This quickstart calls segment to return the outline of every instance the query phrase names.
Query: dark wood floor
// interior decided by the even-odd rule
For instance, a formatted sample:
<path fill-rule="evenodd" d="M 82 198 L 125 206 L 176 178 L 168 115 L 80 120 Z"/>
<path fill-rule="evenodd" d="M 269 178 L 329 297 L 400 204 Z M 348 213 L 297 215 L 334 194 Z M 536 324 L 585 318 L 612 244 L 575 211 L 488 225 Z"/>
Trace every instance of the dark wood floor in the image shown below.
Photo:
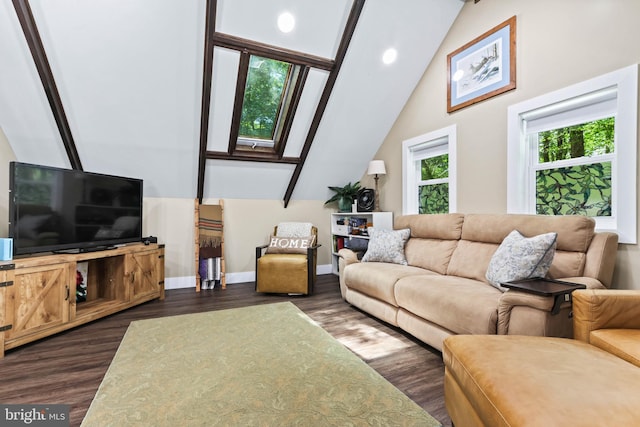
<path fill-rule="evenodd" d="M 226 289 L 204 290 L 197 294 L 194 289 L 167 290 L 165 301 L 152 301 L 131 309 L 7 352 L 4 359 L 0 359 L 0 402 L 6 404 L 69 404 L 71 425 L 79 425 L 87 410 L 130 322 L 135 320 L 285 301 L 291 301 L 336 338 L 447 427 L 451 423 L 444 406 L 443 389 L 443 364 L 440 353 L 407 334 L 376 319 L 352 307 L 341 299 L 337 277 L 332 275 L 319 276 L 314 296 L 295 297 L 255 294 L 253 283 L 231 284 Z"/>

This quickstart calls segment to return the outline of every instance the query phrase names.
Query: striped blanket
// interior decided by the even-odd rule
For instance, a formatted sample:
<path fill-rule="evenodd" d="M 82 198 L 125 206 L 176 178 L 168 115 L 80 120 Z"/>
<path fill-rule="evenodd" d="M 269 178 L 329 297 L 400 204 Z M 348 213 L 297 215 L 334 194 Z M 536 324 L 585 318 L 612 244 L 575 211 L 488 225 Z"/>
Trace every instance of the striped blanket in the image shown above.
<path fill-rule="evenodd" d="M 199 244 L 200 248 L 215 248 L 221 245 L 223 234 L 223 228 L 222 207 L 219 205 L 200 205 L 199 210 L 200 212 L 198 225 L 199 233 Z"/>

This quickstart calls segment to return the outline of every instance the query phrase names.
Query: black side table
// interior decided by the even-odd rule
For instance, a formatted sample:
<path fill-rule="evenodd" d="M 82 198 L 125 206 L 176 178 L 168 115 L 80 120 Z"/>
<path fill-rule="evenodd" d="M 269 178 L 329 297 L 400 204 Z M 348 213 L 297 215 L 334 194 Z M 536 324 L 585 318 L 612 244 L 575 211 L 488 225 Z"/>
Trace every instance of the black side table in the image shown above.
<path fill-rule="evenodd" d="M 554 297 L 554 303 L 550 314 L 554 315 L 559 313 L 562 302 L 567 301 L 571 301 L 571 293 L 577 289 L 586 289 L 586 285 L 575 283 L 537 277 L 501 283 L 501 286 L 520 291 L 543 296 L 550 296 Z"/>

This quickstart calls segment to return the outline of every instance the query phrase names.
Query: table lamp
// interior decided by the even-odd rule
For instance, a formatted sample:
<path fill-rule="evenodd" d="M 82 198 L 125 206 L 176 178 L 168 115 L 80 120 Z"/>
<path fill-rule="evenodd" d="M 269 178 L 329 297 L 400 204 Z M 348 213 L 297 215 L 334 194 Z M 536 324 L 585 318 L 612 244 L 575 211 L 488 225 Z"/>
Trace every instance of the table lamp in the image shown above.
<path fill-rule="evenodd" d="M 378 187 L 378 183 L 379 175 L 385 175 L 386 171 L 385 164 L 383 160 L 372 160 L 369 164 L 367 174 L 370 175 L 374 175 L 375 185 L 375 203 L 374 212 L 380 212 L 379 194 Z"/>

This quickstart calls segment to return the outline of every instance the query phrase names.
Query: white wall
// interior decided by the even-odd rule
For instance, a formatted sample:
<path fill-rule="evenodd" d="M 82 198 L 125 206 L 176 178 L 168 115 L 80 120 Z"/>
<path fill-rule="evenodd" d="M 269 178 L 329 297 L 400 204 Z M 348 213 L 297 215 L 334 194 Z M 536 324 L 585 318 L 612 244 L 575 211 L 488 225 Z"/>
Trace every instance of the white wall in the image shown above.
<path fill-rule="evenodd" d="M 511 105 L 560 88 L 640 62 L 640 50 L 637 46 L 640 34 L 637 18 L 640 14 L 640 2 L 636 0 L 609 1 L 605 0 L 483 0 L 478 3 L 467 1 L 432 62 L 375 157 L 386 160 L 388 174 L 380 180 L 382 196 L 381 201 L 385 208 L 400 214 L 402 209 L 401 142 L 406 139 L 454 124 L 457 128 L 458 211 L 469 213 L 506 213 L 507 145 L 507 108 Z M 514 15 L 517 15 L 517 89 L 450 114 L 446 113 L 446 55 Z M 640 248 L 636 245 L 620 245 L 613 287 L 629 289 L 640 289 Z"/>
<path fill-rule="evenodd" d="M 0 130 L 0 165 L 3 165 L 0 169 L 0 237 L 7 237 L 8 233 L 8 207 L 9 173 L 8 169 L 10 161 L 15 161 L 16 159 L 15 155 L 1 127 Z"/>
<path fill-rule="evenodd" d="M 283 221 L 298 221 L 311 222 L 319 228 L 318 242 L 322 245 L 318 253 L 318 266 L 325 266 L 331 264 L 330 214 L 333 210 L 325 208 L 321 201 L 292 201 L 285 210 L 281 200 L 254 200 L 224 199 L 224 252 L 228 281 L 248 281 L 252 279 L 255 268 L 255 247 L 268 243 L 268 238 L 273 232 L 274 226 Z M 165 272 L 167 288 L 178 287 L 195 286 L 194 214 L 194 199 L 144 198 L 144 215 L 143 234 L 158 236 L 160 243 L 165 243 Z M 203 203 L 217 204 L 218 199 L 204 199 Z"/>
<path fill-rule="evenodd" d="M 267 243 L 275 225 L 284 221 L 298 221 L 311 222 L 319 228 L 318 242 L 322 245 L 318 252 L 318 265 L 323 269 L 330 271 L 331 257 L 330 215 L 334 210 L 325 208 L 321 201 L 292 201 L 286 210 L 281 200 L 252 200 L 224 199 L 224 207 L 225 259 L 228 282 L 253 280 L 256 247 Z M 159 198 L 145 197 L 143 205 L 143 236 L 157 236 L 159 243 L 165 244 L 165 283 L 168 288 L 188 287 L 195 286 L 194 207 L 195 199 Z M 8 163 L 16 159 L 0 129 L 0 164 L 7 165 L 0 176 L 0 190 L 3 191 L 0 204 L 0 237 L 7 237 L 8 201 Z M 218 199 L 204 199 L 204 203 L 217 204 Z"/>
<path fill-rule="evenodd" d="M 458 211 L 463 212 L 506 213 L 506 149 L 507 106 L 640 61 L 640 49 L 636 48 L 640 35 L 640 28 L 635 21 L 640 14 L 640 2 L 636 0 L 509 0 L 483 0 L 476 4 L 468 0 L 440 48 L 375 157 L 386 161 L 387 175 L 380 179 L 381 208 L 400 214 L 402 207 L 401 142 L 406 139 L 454 124 L 457 128 Z M 451 114 L 446 114 L 446 55 L 513 15 L 517 15 L 517 89 Z M 326 209 L 321 201 L 292 201 L 285 210 L 281 200 L 249 200 L 225 199 L 225 255 L 228 274 L 241 274 L 254 271 L 255 246 L 265 243 L 274 225 L 285 220 L 311 221 L 319 227 L 319 242 L 323 245 L 319 253 L 319 265 L 330 264 L 330 249 L 329 226 L 331 209 Z M 166 244 L 166 275 L 169 282 L 195 276 L 193 237 L 193 199 L 145 198 L 144 235 L 157 235 L 160 242 Z M 640 272 L 636 267 L 640 261 L 640 248 L 636 245 L 620 245 L 614 282 L 616 287 L 640 289 Z M 0 192 L 8 188 L 6 165 L 16 157 L 0 132 Z M 6 236 L 8 198 L 5 193 L 0 198 L 0 236 Z M 373 188 L 373 180 L 365 174 L 362 185 Z"/>
<path fill-rule="evenodd" d="M 314 223 L 319 229 L 318 241 L 322 245 L 318 253 L 318 265 L 323 266 L 331 264 L 330 213 L 335 210 L 325 208 L 322 201 L 303 201 L 293 200 L 285 210 L 282 200 L 251 200 L 225 199 L 224 204 L 226 272 L 233 279 L 234 277 L 244 280 L 254 273 L 255 247 L 266 244 L 274 226 L 283 221 L 302 221 Z M 143 236 L 156 235 L 160 243 L 165 243 L 165 268 L 166 284 L 168 288 L 175 287 L 195 286 L 194 207 L 195 199 L 161 198 L 145 197 L 143 207 Z M 0 237 L 6 237 L 8 232 L 8 163 L 17 159 L 0 127 L 0 163 L 2 167 L 0 174 Z M 217 203 L 218 199 L 205 199 L 204 203 Z"/>

